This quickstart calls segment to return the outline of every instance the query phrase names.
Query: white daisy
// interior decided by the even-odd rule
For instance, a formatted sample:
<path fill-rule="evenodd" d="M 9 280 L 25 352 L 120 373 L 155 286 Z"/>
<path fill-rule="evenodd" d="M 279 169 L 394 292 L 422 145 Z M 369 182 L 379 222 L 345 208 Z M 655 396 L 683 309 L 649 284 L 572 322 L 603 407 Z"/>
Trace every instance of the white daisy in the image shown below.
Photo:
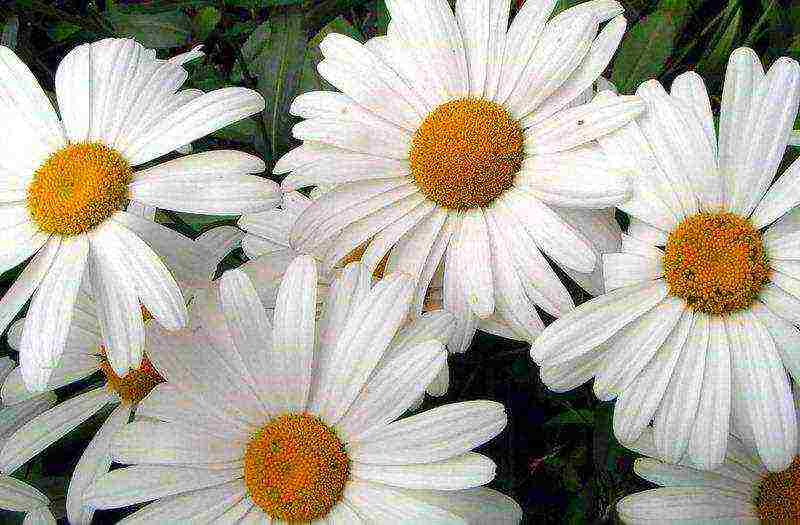
<path fill-rule="evenodd" d="M 46 385 L 48 393 L 36 395 L 27 391 L 19 368 L 2 376 L 2 400 L 10 407 L 0 411 L 0 438 L 5 433 L 11 436 L 0 452 L 0 471 L 10 474 L 91 417 L 109 406 L 115 406 L 86 449 L 73 472 L 67 495 L 67 516 L 72 525 L 89 525 L 95 510 L 82 504 L 83 491 L 96 477 L 106 472 L 110 465 L 108 446 L 111 434 L 128 421 L 138 402 L 163 379 L 145 354 L 140 365 L 121 377 L 111 367 L 104 347 L 94 301 L 84 286 L 77 295 L 74 318 L 64 350 Z M 222 227 L 203 235 L 193 242 L 186 240 L 160 251 L 169 268 L 178 278 L 185 296 L 190 300 L 207 289 L 218 263 L 228 251 L 231 233 L 239 233 L 234 227 Z M 103 383 L 44 412 L 55 400 L 52 390 L 85 379 L 99 371 L 104 378 Z M 19 348 L 24 318 L 11 325 L 8 336 L 10 347 Z M 13 428 L 4 428 L 5 410 L 31 414 Z M 49 399 L 50 403 L 33 414 L 34 402 L 41 404 L 43 399 Z M 152 324 L 148 323 L 145 336 L 150 337 Z M 8 422 L 21 420 L 16 416 Z"/>
<path fill-rule="evenodd" d="M 8 48 L 0 47 L 0 115 L 9 130 L 1 145 L 0 176 L 0 272 L 33 258 L 0 303 L 0 329 L 5 329 L 24 304 L 32 297 L 21 347 L 21 363 L 28 387 L 42 390 L 63 349 L 70 327 L 76 295 L 82 281 L 92 281 L 104 339 L 112 366 L 120 374 L 139 365 L 142 357 L 143 323 L 139 308 L 140 301 L 168 329 L 178 329 L 186 324 L 186 308 L 178 286 L 153 249 L 179 234 L 124 211 L 128 199 L 151 206 L 187 212 L 233 215 L 272 207 L 278 199 L 275 183 L 249 174 L 264 170 L 261 159 L 236 151 L 217 151 L 185 156 L 135 173 L 132 168 L 158 158 L 198 138 L 262 110 L 265 102 L 257 92 L 241 88 L 226 88 L 207 93 L 193 89 L 177 91 L 188 76 L 181 64 L 200 55 L 196 50 L 167 61 L 155 59 L 155 53 L 128 39 L 109 39 L 76 47 L 59 63 L 55 85 L 60 117 L 28 68 Z"/>
<path fill-rule="evenodd" d="M 16 512 L 26 512 L 25 524 L 40 525 L 55 524 L 55 520 L 49 508 L 50 502 L 46 496 L 30 485 L 9 476 L 0 474 L 0 509 Z M 55 394 L 47 392 L 32 397 L 23 402 L 8 406 L 0 405 L 0 446 L 6 442 L 14 432 L 32 419 L 51 407 L 56 401 Z M 15 369 L 13 363 L 8 357 L 0 359 L 0 383 Z"/>
<path fill-rule="evenodd" d="M 315 319 L 317 268 L 312 258 L 303 255 L 293 262 L 279 289 L 274 321 L 270 323 L 252 283 L 241 271 L 233 270 L 223 276 L 217 301 L 196 302 L 188 330 L 172 333 L 155 326 L 150 357 L 168 382 L 155 388 L 139 406 L 135 420 L 112 437 L 112 456 L 116 462 L 134 465 L 102 475 L 86 493 L 87 503 L 102 509 L 158 500 L 127 518 L 129 523 L 193 522 L 198 521 L 253 523 L 518 523 L 522 514 L 514 501 L 482 486 L 494 478 L 495 466 L 490 459 L 470 451 L 498 434 L 506 425 L 506 413 L 498 402 L 478 401 L 450 404 L 397 421 L 433 378 L 447 358 L 442 346 L 426 334 L 429 327 L 419 324 L 401 330 L 414 290 L 409 276 L 390 274 L 370 289 L 370 274 L 359 264 L 349 265 L 334 283 L 321 321 Z M 453 322 L 452 317 L 442 313 L 439 322 Z"/>
<path fill-rule="evenodd" d="M 327 182 L 338 186 L 311 204 L 295 224 L 288 241 L 296 251 L 314 254 L 330 269 L 360 245 L 369 242 L 361 260 L 373 271 L 388 255 L 387 272 L 405 271 L 417 279 L 414 307 L 419 312 L 439 263 L 444 265 L 444 306 L 458 316 L 459 323 L 450 347 L 459 352 L 467 348 L 480 321 L 495 314 L 504 320 L 516 339 L 531 340 L 544 328 L 533 304 L 556 316 L 573 309 L 573 301 L 542 252 L 558 265 L 589 280 L 607 231 L 616 229 L 605 210 L 627 198 L 629 182 L 611 169 L 594 141 L 640 115 L 644 104 L 634 96 L 588 101 L 593 85 L 612 57 L 626 28 L 621 6 L 616 1 L 596 0 L 568 9 L 548 21 L 556 2 L 526 2 L 509 26 L 510 0 L 458 0 L 454 14 L 446 0 L 387 0 L 391 21 L 387 36 L 375 37 L 363 45 L 341 34 L 331 34 L 319 45 L 325 58 L 318 66 L 321 75 L 340 91 L 301 94 L 292 105 L 292 114 L 308 119 L 294 126 L 293 135 L 305 143 L 279 160 L 274 173 L 290 173 L 283 182 L 284 191 Z"/>
<path fill-rule="evenodd" d="M 617 505 L 618 513 L 624 522 L 631 525 L 646 524 L 702 524 L 715 523 L 738 524 L 792 524 L 800 522 L 800 457 L 795 456 L 788 469 L 771 473 L 761 460 L 751 441 L 731 434 L 728 438 L 727 453 L 723 464 L 710 471 L 698 470 L 687 464 L 668 464 L 653 458 L 658 456 L 652 431 L 648 429 L 634 446 L 635 451 L 649 457 L 637 459 L 634 465 L 635 472 L 643 478 L 661 487 L 626 496 Z"/>
<path fill-rule="evenodd" d="M 607 294 L 587 302 L 549 326 L 531 348 L 532 357 L 541 365 L 542 380 L 553 390 L 566 391 L 594 377 L 594 391 L 601 400 L 617 398 L 613 430 L 622 443 L 631 443 L 653 419 L 659 456 L 674 463 L 684 457 L 703 469 L 718 466 L 725 456 L 732 401 L 752 429 L 762 460 L 772 470 L 786 469 L 796 452 L 797 428 L 786 370 L 800 380 L 800 363 L 796 350 L 800 345 L 800 252 L 797 248 L 800 216 L 800 162 L 796 162 L 770 187 L 783 156 L 798 106 L 800 67 L 792 59 L 780 58 L 765 75 L 760 62 L 752 50 L 741 48 L 731 55 L 724 84 L 719 140 L 716 136 L 708 96 L 702 79 L 692 72 L 677 77 L 668 95 L 657 81 L 644 82 L 636 93 L 649 104 L 644 118 L 600 140 L 608 155 L 632 171 L 634 196 L 620 208 L 632 216 L 628 235 L 623 237 L 622 253 L 603 256 Z"/>

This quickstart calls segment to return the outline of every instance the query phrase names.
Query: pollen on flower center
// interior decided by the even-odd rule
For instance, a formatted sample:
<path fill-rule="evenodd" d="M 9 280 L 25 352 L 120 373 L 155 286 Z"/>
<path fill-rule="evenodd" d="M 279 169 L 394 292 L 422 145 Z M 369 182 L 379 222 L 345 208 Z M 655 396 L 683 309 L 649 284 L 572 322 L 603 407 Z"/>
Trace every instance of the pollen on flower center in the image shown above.
<path fill-rule="evenodd" d="M 520 126 L 501 105 L 485 100 L 469 98 L 452 101 L 441 105 L 428 115 L 414 136 L 410 153 L 411 173 L 423 194 L 443 207 L 460 210 L 487 206 L 510 188 L 522 162 L 524 137 Z"/>
<path fill-rule="evenodd" d="M 273 419 L 253 436 L 247 446 L 244 459 L 244 480 L 251 499 L 273 519 L 291 522 L 308 522 L 325 516 L 340 500 L 349 477 L 350 463 L 343 444 L 332 430 L 317 417 L 304 413 L 289 413 Z"/>
<path fill-rule="evenodd" d="M 767 474 L 763 479 L 759 487 L 755 503 L 761 523 L 784 524 L 800 522 L 800 457 L 796 457 L 788 469 L 780 472 Z"/>
<path fill-rule="evenodd" d="M 128 186 L 132 177 L 132 170 L 127 161 L 116 151 L 100 142 L 72 144 L 51 155 L 35 173 L 28 190 L 27 205 L 30 214 L 40 229 L 48 233 L 67 236 L 80 234 L 92 229 L 124 207 L 128 196 Z"/>
<path fill-rule="evenodd" d="M 157 385 L 165 381 L 152 364 L 145 354 L 139 368 L 131 370 L 122 377 L 118 376 L 111 366 L 106 356 L 105 350 L 101 348 L 100 363 L 100 369 L 106 379 L 108 387 L 119 395 L 123 402 L 130 404 L 136 404 L 146 397 Z"/>
<path fill-rule="evenodd" d="M 752 303 L 768 279 L 769 265 L 761 235 L 746 219 L 731 213 L 701 213 L 685 219 L 669 236 L 663 261 L 666 279 L 670 294 L 683 299 L 694 310 L 717 315 L 745 309 Z"/>

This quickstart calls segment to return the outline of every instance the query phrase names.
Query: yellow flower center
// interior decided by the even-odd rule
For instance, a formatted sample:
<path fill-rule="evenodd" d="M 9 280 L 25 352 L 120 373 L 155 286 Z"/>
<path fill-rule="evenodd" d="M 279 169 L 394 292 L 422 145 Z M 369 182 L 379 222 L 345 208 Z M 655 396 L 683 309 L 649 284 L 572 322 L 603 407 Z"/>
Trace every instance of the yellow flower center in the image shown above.
<path fill-rule="evenodd" d="M 768 279 L 769 264 L 761 236 L 748 220 L 730 213 L 701 213 L 685 219 L 669 236 L 663 261 L 666 279 L 670 294 L 683 299 L 693 310 L 717 315 L 745 309 L 752 303 Z"/>
<path fill-rule="evenodd" d="M 149 360 L 145 354 L 139 368 L 130 371 L 122 377 L 118 376 L 111 366 L 106 356 L 105 349 L 101 348 L 100 363 L 100 370 L 104 374 L 109 389 L 117 393 L 124 403 L 135 404 L 139 402 L 143 399 L 159 384 L 165 381 Z"/>
<path fill-rule="evenodd" d="M 128 195 L 128 185 L 132 178 L 132 169 L 124 158 L 116 151 L 101 143 L 94 142 L 73 144 L 51 155 L 35 173 L 28 190 L 27 203 L 29 212 L 40 229 L 48 233 L 67 236 L 80 234 L 92 229 L 110 217 L 113 213 L 124 208 Z"/>
<path fill-rule="evenodd" d="M 244 459 L 244 479 L 251 499 L 273 519 L 291 522 L 307 522 L 326 516 L 341 498 L 349 477 L 350 463 L 343 444 L 332 430 L 318 418 L 306 413 L 290 413 L 273 419 L 253 436 L 247 446 Z"/>
<path fill-rule="evenodd" d="M 796 457 L 789 468 L 781 472 L 767 474 L 760 484 L 755 502 L 759 517 L 762 523 L 781 524 L 800 523 L 800 457 Z"/>
<path fill-rule="evenodd" d="M 520 126 L 501 105 L 484 100 L 468 98 L 445 103 L 428 115 L 414 136 L 410 154 L 411 173 L 423 194 L 436 203 L 446 208 L 459 210 L 486 207 L 511 187 L 515 174 L 519 171 L 523 158 L 524 135 Z"/>

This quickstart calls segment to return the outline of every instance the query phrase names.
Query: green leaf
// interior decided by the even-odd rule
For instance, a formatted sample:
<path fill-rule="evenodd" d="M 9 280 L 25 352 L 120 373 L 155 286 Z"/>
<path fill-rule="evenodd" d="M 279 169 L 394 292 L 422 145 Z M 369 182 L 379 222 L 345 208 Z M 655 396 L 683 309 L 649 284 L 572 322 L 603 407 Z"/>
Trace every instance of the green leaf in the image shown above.
<path fill-rule="evenodd" d="M 258 89 L 265 98 L 266 106 L 262 116 L 267 135 L 265 156 L 274 161 L 289 148 L 290 130 L 295 120 L 289 115 L 289 108 L 299 89 L 302 69 L 307 45 L 307 38 L 304 26 L 304 17 L 300 12 L 286 11 L 276 13 L 269 21 L 269 29 L 256 30 L 264 38 L 260 41 L 249 42 L 248 51 L 255 62 L 250 72 L 258 77 Z"/>
<path fill-rule="evenodd" d="M 376 26 L 378 34 L 383 35 L 387 33 L 390 20 L 390 16 L 385 0 L 375 0 L 375 4 L 373 10 L 377 18 Z"/>
<path fill-rule="evenodd" d="M 69 22 L 61 21 L 54 24 L 52 27 L 48 28 L 47 33 L 54 42 L 62 42 L 68 39 L 68 38 L 81 30 L 82 29 L 78 26 Z"/>
<path fill-rule="evenodd" d="M 17 16 L 12 16 L 6 20 L 3 26 L 2 32 L 0 35 L 0 45 L 3 45 L 13 50 L 16 49 L 19 24 L 19 20 Z"/>
<path fill-rule="evenodd" d="M 718 33 L 712 41 L 716 43 L 710 52 L 701 59 L 697 66 L 698 70 L 703 73 L 721 73 L 724 69 L 727 63 L 729 56 L 733 49 L 741 26 L 742 13 L 741 8 L 737 8 L 726 24 L 719 28 Z"/>
<path fill-rule="evenodd" d="M 656 78 L 663 69 L 672 52 L 677 34 L 677 29 L 673 15 L 669 12 L 657 11 L 641 21 L 630 30 L 621 45 L 613 66 L 612 80 L 622 93 L 633 92 L 640 83 L 651 78 Z"/>
<path fill-rule="evenodd" d="M 155 48 L 170 48 L 182 46 L 187 44 L 191 35 L 192 27 L 191 21 L 185 13 L 178 11 L 148 14 L 117 9 L 106 14 L 118 35 L 134 38 L 146 47 Z"/>
<path fill-rule="evenodd" d="M 193 19 L 194 33 L 198 40 L 206 40 L 211 34 L 221 20 L 222 16 L 220 12 L 214 7 L 207 6 L 199 10 Z"/>
<path fill-rule="evenodd" d="M 572 409 L 561 413 L 550 419 L 544 423 L 543 427 L 558 427 L 566 425 L 579 425 L 592 426 L 594 418 L 593 412 L 589 409 Z"/>
<path fill-rule="evenodd" d="M 300 92 L 304 92 L 318 90 L 328 90 L 335 89 L 319 76 L 316 66 L 323 58 L 322 54 L 319 49 L 319 45 L 326 36 L 332 33 L 340 33 L 351 37 L 361 42 L 365 41 L 363 35 L 345 19 L 340 16 L 329 23 L 309 42 L 307 52 L 304 61 Z"/>

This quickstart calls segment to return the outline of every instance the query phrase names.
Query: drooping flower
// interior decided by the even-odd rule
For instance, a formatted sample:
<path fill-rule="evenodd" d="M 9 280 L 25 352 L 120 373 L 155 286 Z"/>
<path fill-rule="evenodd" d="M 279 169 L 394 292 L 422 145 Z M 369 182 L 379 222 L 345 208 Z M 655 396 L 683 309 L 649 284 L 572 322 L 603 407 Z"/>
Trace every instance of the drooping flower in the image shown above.
<path fill-rule="evenodd" d="M 0 114 L 9 130 L 3 139 L 0 166 L 0 220 L 3 231 L 0 241 L 0 272 L 33 258 L 0 302 L 0 328 L 4 329 L 32 296 L 20 350 L 22 370 L 29 388 L 43 389 L 62 351 L 73 320 L 76 296 L 82 281 L 91 282 L 111 365 L 119 375 L 141 364 L 144 332 L 140 304 L 144 304 L 158 322 L 173 330 L 186 323 L 186 307 L 178 286 L 154 250 L 179 234 L 124 211 L 129 201 L 178 211 L 231 215 L 273 207 L 279 199 L 274 183 L 250 174 L 264 170 L 261 159 L 235 151 L 213 151 L 182 157 L 137 172 L 132 168 L 154 160 L 198 138 L 262 110 L 265 102 L 257 92 L 241 88 L 224 88 L 207 93 L 194 89 L 178 91 L 188 76 L 181 64 L 201 55 L 197 49 L 169 60 L 157 60 L 154 52 L 129 39 L 108 39 L 76 47 L 59 63 L 55 85 L 59 114 L 28 68 L 8 48 L 0 47 Z"/>
<path fill-rule="evenodd" d="M 772 186 L 796 115 L 800 93 L 800 68 L 794 60 L 781 57 L 765 74 L 757 55 L 744 47 L 731 54 L 723 92 L 719 137 L 715 133 L 709 99 L 702 78 L 691 72 L 677 77 L 668 95 L 657 81 L 644 82 L 636 92 L 649 106 L 641 120 L 599 140 L 612 160 L 629 169 L 633 180 L 633 198 L 619 207 L 633 217 L 620 253 L 605 255 L 603 267 L 607 294 L 587 302 L 549 326 L 531 348 L 532 357 L 541 365 L 541 377 L 551 389 L 564 392 L 594 377 L 594 391 L 602 400 L 616 399 L 614 431 L 623 444 L 635 441 L 652 420 L 658 456 L 674 463 L 684 458 L 700 468 L 715 468 L 725 459 L 731 413 L 738 413 L 755 437 L 758 453 L 770 470 L 784 470 L 796 455 L 797 427 L 787 371 L 800 380 L 800 364 L 795 353 L 800 344 L 800 256 L 796 239 L 800 238 L 800 161 L 793 164 Z"/>

